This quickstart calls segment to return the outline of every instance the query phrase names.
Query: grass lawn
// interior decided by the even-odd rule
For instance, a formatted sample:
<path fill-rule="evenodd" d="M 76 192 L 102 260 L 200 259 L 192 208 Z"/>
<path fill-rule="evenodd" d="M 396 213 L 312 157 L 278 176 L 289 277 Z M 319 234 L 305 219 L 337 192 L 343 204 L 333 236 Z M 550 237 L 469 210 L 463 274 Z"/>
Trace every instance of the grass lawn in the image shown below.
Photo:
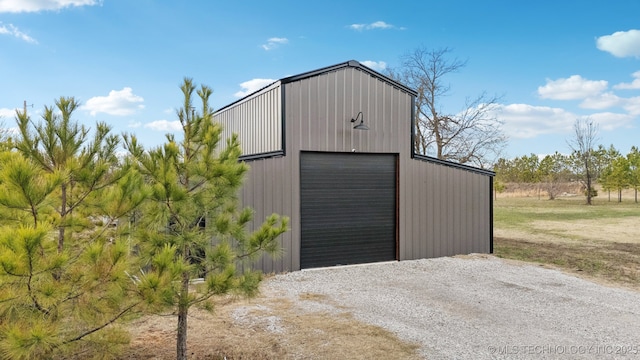
<path fill-rule="evenodd" d="M 504 258 L 546 264 L 606 283 L 640 289 L 640 204 L 636 204 L 633 197 L 623 198 L 622 204 L 615 201 L 608 202 L 607 197 L 594 199 L 594 205 L 587 206 L 583 197 L 560 198 L 552 201 L 530 197 L 499 197 L 494 203 L 494 255 Z"/>

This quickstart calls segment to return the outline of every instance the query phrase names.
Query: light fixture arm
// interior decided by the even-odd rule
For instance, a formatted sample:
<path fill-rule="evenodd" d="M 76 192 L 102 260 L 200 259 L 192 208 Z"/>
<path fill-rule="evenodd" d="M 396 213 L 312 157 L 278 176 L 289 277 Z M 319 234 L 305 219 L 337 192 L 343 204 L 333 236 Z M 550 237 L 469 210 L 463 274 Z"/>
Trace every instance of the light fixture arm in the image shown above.
<path fill-rule="evenodd" d="M 359 124 L 355 125 L 353 128 L 357 130 L 369 130 L 369 129 L 363 122 L 363 113 L 361 110 L 354 119 L 353 117 L 350 121 L 351 123 L 355 123 L 358 119 L 359 117 L 360 121 Z"/>

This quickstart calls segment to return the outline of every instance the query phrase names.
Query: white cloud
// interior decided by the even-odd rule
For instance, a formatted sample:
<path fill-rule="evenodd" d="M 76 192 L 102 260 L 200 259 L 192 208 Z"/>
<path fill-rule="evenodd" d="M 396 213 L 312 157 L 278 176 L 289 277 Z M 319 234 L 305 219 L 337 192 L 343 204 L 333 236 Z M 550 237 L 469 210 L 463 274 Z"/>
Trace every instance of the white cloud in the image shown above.
<path fill-rule="evenodd" d="M 142 124 L 142 123 L 138 121 L 132 121 L 128 123 L 127 127 L 130 128 L 138 128 L 143 125 Z"/>
<path fill-rule="evenodd" d="M 17 126 L 11 127 L 6 127 L 15 123 L 16 109 L 0 108 L 0 133 L 4 133 L 7 135 L 11 135 L 16 136 L 19 134 L 19 130 Z"/>
<path fill-rule="evenodd" d="M 633 29 L 628 31 L 620 31 L 612 34 L 599 37 L 596 41 L 597 49 L 608 52 L 617 57 L 633 57 L 640 58 L 640 30 Z"/>
<path fill-rule="evenodd" d="M 622 105 L 626 100 L 610 92 L 606 93 L 602 93 L 595 96 L 586 98 L 580 105 L 581 108 L 592 109 L 604 109 Z"/>
<path fill-rule="evenodd" d="M 261 45 L 262 48 L 267 51 L 274 49 L 282 45 L 286 44 L 290 41 L 286 38 L 273 37 L 268 39 L 266 44 Z"/>
<path fill-rule="evenodd" d="M 101 4 L 102 0 L 0 0 L 0 13 L 16 13 L 27 12 L 52 11 L 63 9 L 69 7 L 92 6 Z"/>
<path fill-rule="evenodd" d="M 627 111 L 629 115 L 635 116 L 640 115 L 640 97 L 624 98 L 619 97 L 611 93 L 605 93 L 595 97 L 585 99 L 579 106 L 583 108 L 601 110 L 614 107 L 620 107 Z"/>
<path fill-rule="evenodd" d="M 607 88 L 608 82 L 604 80 L 594 81 L 584 79 L 579 75 L 574 75 L 566 79 L 562 78 L 555 80 L 547 79 L 546 85 L 538 87 L 538 93 L 542 99 L 543 98 L 558 100 L 564 100 L 583 99 L 592 96 L 596 96 Z"/>
<path fill-rule="evenodd" d="M 602 113 L 595 113 L 588 116 L 590 120 L 592 120 L 598 124 L 599 128 L 605 131 L 610 131 L 619 128 L 629 128 L 632 124 L 634 119 L 633 115 L 608 112 L 604 112 Z"/>
<path fill-rule="evenodd" d="M 16 114 L 16 109 L 0 108 L 0 121 L 5 123 L 6 126 L 6 120 L 9 119 L 14 119 L 14 118 Z"/>
<path fill-rule="evenodd" d="M 632 115 L 640 115 L 640 97 L 632 97 L 634 98 L 630 98 L 626 99 L 625 103 L 623 106 L 624 109 Z"/>
<path fill-rule="evenodd" d="M 534 138 L 542 135 L 555 134 L 570 134 L 573 130 L 573 126 L 576 119 L 584 117 L 561 108 L 556 108 L 523 104 L 510 104 L 508 105 L 499 105 L 496 111 L 496 117 L 504 122 L 504 130 L 506 135 L 513 139 L 517 139 Z M 607 112 L 589 114 L 588 117 L 598 124 L 602 130 L 609 131 L 618 128 L 631 126 L 634 119 L 634 115 Z M 640 97 L 638 104 L 640 110 Z"/>
<path fill-rule="evenodd" d="M 634 80 L 630 83 L 621 83 L 614 86 L 613 87 L 614 89 L 629 90 L 636 89 L 640 89 L 640 71 L 639 71 L 632 73 L 632 77 L 634 77 Z"/>
<path fill-rule="evenodd" d="M 277 80 L 269 79 L 263 79 L 257 78 L 241 83 L 240 85 L 243 90 L 236 92 L 233 96 L 239 97 L 243 97 L 252 93 L 272 83 Z"/>
<path fill-rule="evenodd" d="M 19 29 L 12 24 L 5 25 L 0 22 L 0 34 L 13 36 L 29 43 L 33 43 L 35 44 L 39 43 L 35 39 L 19 30 Z M 0 0 L 0 5 L 2 1 L 3 0 Z"/>
<path fill-rule="evenodd" d="M 384 29 L 392 29 L 397 28 L 393 25 L 387 23 L 383 21 L 377 21 L 372 23 L 366 24 L 352 24 L 348 26 L 350 28 L 357 31 L 367 30 Z M 400 30 L 404 30 L 403 26 L 402 28 L 401 26 Z"/>
<path fill-rule="evenodd" d="M 377 71 L 381 71 L 385 70 L 387 66 L 386 62 L 382 61 L 377 62 L 368 60 L 366 61 L 362 61 L 361 63 L 366 66 L 372 69 Z"/>
<path fill-rule="evenodd" d="M 383 21 L 377 21 L 375 22 L 370 24 L 369 27 L 372 29 L 384 29 L 393 28 L 393 25 L 388 24 Z"/>
<path fill-rule="evenodd" d="M 534 106 L 526 104 L 510 104 L 508 105 L 499 105 L 496 116 L 504 122 L 504 130 L 507 136 L 514 138 L 532 138 L 546 134 L 571 132 L 574 121 L 579 116 L 560 108 L 555 108 L 539 106 Z"/>
<path fill-rule="evenodd" d="M 144 128 L 148 128 L 157 131 L 177 131 L 182 130 L 182 126 L 180 122 L 180 121 L 157 120 L 146 124 L 145 123 Z"/>
<path fill-rule="evenodd" d="M 108 96 L 99 96 L 89 99 L 86 103 L 83 108 L 88 111 L 93 117 L 98 113 L 105 113 L 110 115 L 123 116 L 130 115 L 145 107 L 141 103 L 145 100 L 141 97 L 133 94 L 131 87 L 126 87 L 119 91 L 114 90 L 110 91 Z"/>

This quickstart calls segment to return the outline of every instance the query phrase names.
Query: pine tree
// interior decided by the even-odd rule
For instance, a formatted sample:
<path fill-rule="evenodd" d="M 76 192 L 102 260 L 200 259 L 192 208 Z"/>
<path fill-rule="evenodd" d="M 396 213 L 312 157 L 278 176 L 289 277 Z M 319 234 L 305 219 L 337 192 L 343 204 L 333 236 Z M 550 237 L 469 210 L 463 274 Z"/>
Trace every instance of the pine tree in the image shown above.
<path fill-rule="evenodd" d="M 638 200 L 638 190 L 640 187 L 640 152 L 636 146 L 633 146 L 630 151 L 627 155 L 627 159 L 629 164 L 629 175 L 630 185 L 634 190 L 634 200 L 637 204 Z"/>
<path fill-rule="evenodd" d="M 83 213 L 88 203 L 88 197 L 97 193 L 103 188 L 112 184 L 126 172 L 116 171 L 117 161 L 115 151 L 119 143 L 119 137 L 110 133 L 111 128 L 104 123 L 96 123 L 93 139 L 89 138 L 90 129 L 71 120 L 73 113 L 81 105 L 72 97 L 60 97 L 55 103 L 55 107 L 45 106 L 42 123 L 36 124 L 32 130 L 30 117 L 25 113 L 17 112 L 17 117 L 20 134 L 16 147 L 22 154 L 36 163 L 47 173 L 58 173 L 61 177 L 59 199 L 56 210 L 61 218 L 58 227 L 58 251 L 63 252 L 67 228 L 87 225 L 87 214 Z"/>
<path fill-rule="evenodd" d="M 214 122 L 209 100 L 212 90 L 204 85 L 197 88 L 188 77 L 181 86 L 185 101 L 177 113 L 183 130 L 183 139 L 179 142 L 171 135 L 167 135 L 167 141 L 163 146 L 146 151 L 139 145 L 135 136 L 125 136 L 125 146 L 137 161 L 140 171 L 147 180 L 151 190 L 150 200 L 144 205 L 143 214 L 137 227 L 141 255 L 147 259 L 145 270 L 139 280 L 140 290 L 149 307 L 157 309 L 167 306 L 177 311 L 177 359 L 187 359 L 187 323 L 189 307 L 206 302 L 214 296 L 235 292 L 251 296 L 257 294 L 261 273 L 250 269 L 250 262 L 265 253 L 277 256 L 279 248 L 276 238 L 287 230 L 287 219 L 274 214 L 266 219 L 259 229 L 250 233 L 245 229 L 252 220 L 252 209 L 239 207 L 237 195 L 249 166 L 239 160 L 241 149 L 235 135 L 220 147 L 222 129 L 220 124 Z M 201 111 L 197 113 L 192 103 L 195 91 L 202 102 Z M 205 278 L 199 285 L 192 281 L 196 278 Z"/>
<path fill-rule="evenodd" d="M 25 112 L 17 115 L 21 135 L 16 144 L 19 152 L 4 152 L 0 168 L 0 213 L 0 285 L 0 357 L 10 359 L 55 358 L 107 356 L 129 341 L 126 333 L 114 326 L 114 322 L 132 310 L 139 303 L 136 284 L 128 275 L 133 267 L 132 247 L 127 234 L 128 226 L 115 226 L 117 219 L 125 219 L 145 198 L 140 174 L 117 163 L 114 151 L 118 138 L 109 135 L 109 127 L 98 123 L 94 140 L 88 143 L 88 130 L 70 121 L 77 104 L 73 98 L 61 98 L 56 104 L 62 115 L 56 115 L 53 108 L 45 108 L 43 123 L 33 125 Z"/>

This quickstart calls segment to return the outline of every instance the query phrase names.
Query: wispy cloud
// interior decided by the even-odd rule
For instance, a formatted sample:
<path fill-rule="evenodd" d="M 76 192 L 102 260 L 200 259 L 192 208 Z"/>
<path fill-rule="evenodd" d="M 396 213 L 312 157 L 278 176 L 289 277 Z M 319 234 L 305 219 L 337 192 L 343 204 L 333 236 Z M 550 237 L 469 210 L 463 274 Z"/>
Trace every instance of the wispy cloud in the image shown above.
<path fill-rule="evenodd" d="M 375 21 L 377 22 L 369 23 L 370 24 L 360 23 L 352 24 L 348 26 L 349 28 L 357 31 L 370 30 L 383 29 L 381 30 L 388 29 L 396 29 L 403 30 L 406 28 L 402 27 L 397 27 L 391 24 L 387 23 L 383 21 Z"/>
<path fill-rule="evenodd" d="M 257 78 L 241 83 L 240 85 L 243 90 L 236 92 L 233 96 L 239 97 L 243 97 L 252 93 L 276 81 L 272 79 L 265 79 Z"/>
<path fill-rule="evenodd" d="M 499 112 L 499 117 L 504 123 L 504 130 L 507 135 L 512 138 L 534 138 L 541 135 L 557 133 L 565 133 L 570 132 L 577 115 L 564 109 L 541 106 L 535 106 L 527 104 L 510 104 L 508 105 L 502 105 L 495 111 Z"/>
<path fill-rule="evenodd" d="M 383 61 L 377 61 L 379 62 L 367 60 L 360 62 L 364 65 L 374 70 L 378 71 L 382 71 L 386 69 L 387 65 L 387 63 Z"/>
<path fill-rule="evenodd" d="M 585 79 L 578 75 L 574 75 L 567 78 L 562 78 L 555 80 L 547 79 L 546 85 L 538 87 L 538 93 L 541 98 L 557 100 L 569 100 L 582 99 L 598 95 L 606 89 L 608 85 L 608 82 L 604 80 L 594 81 Z"/>
<path fill-rule="evenodd" d="M 105 113 L 110 115 L 123 116 L 130 115 L 145 107 L 141 103 L 145 100 L 141 97 L 133 94 L 131 87 L 126 87 L 119 91 L 115 90 L 110 91 L 108 96 L 99 96 L 91 98 L 87 101 L 83 108 L 88 111 L 93 117 L 98 113 Z"/>
<path fill-rule="evenodd" d="M 626 114 L 610 112 L 602 112 L 600 113 L 589 114 L 588 118 L 598 124 L 601 129 L 607 131 L 611 131 L 620 128 L 633 128 L 634 116 L 630 114 Z"/>
<path fill-rule="evenodd" d="M 39 42 L 33 38 L 25 33 L 21 31 L 15 26 L 13 24 L 9 24 L 5 25 L 1 22 L 0 23 L 0 34 L 13 36 L 29 43 L 37 44 Z M 0 0 L 0 4 L 2 3 L 1 0 Z"/>
<path fill-rule="evenodd" d="M 495 116 L 503 122 L 503 129 L 508 137 L 514 139 L 529 139 L 541 136 L 555 134 L 570 134 L 573 130 L 573 125 L 576 119 L 586 116 L 561 108 L 516 103 L 518 104 L 501 104 L 496 107 L 495 112 Z M 630 109 L 626 109 L 629 113 L 603 112 L 598 112 L 587 115 L 588 117 L 598 123 L 602 129 L 608 131 L 620 128 L 627 128 L 633 125 L 635 117 Z M 639 111 L 640 109 L 640 99 L 639 97 L 637 103 Z"/>
<path fill-rule="evenodd" d="M 6 119 L 13 119 L 16 114 L 16 109 L 0 108 L 0 122 L 6 122 Z"/>
<path fill-rule="evenodd" d="M 274 37 L 268 39 L 266 44 L 261 45 L 261 46 L 264 50 L 269 51 L 278 47 L 281 45 L 287 44 L 290 41 L 286 38 Z"/>
<path fill-rule="evenodd" d="M 51 11 L 60 10 L 69 7 L 92 6 L 102 4 L 102 0 L 0 0 L 0 13 L 15 13 L 28 12 Z"/>
<path fill-rule="evenodd" d="M 182 129 L 182 125 L 181 125 L 180 121 L 157 120 L 144 125 L 144 128 L 148 128 L 157 131 L 178 131 Z"/>
<path fill-rule="evenodd" d="M 608 52 L 617 57 L 633 57 L 640 58 L 640 30 L 633 29 L 628 31 L 621 31 L 608 35 L 602 36 L 596 39 L 596 45 L 599 50 Z"/>
<path fill-rule="evenodd" d="M 3 134 L 11 136 L 19 134 L 19 130 L 16 126 L 12 127 L 7 127 L 11 124 L 15 124 L 15 121 L 14 121 L 17 109 L 0 108 L 0 139 Z"/>
<path fill-rule="evenodd" d="M 638 97 L 634 97 L 627 99 L 626 100 L 624 106 L 623 104 L 623 108 L 631 114 L 636 116 L 640 115 L 640 96 Z"/>
<path fill-rule="evenodd" d="M 581 108 L 590 109 L 605 109 L 613 107 L 620 106 L 625 104 L 626 100 L 610 92 L 598 94 L 597 95 L 586 98 L 580 105 Z"/>
<path fill-rule="evenodd" d="M 634 77 L 634 80 L 630 83 L 621 83 L 614 86 L 612 87 L 615 89 L 625 90 L 629 90 L 640 89 L 640 71 L 639 71 L 632 73 L 632 77 Z"/>

